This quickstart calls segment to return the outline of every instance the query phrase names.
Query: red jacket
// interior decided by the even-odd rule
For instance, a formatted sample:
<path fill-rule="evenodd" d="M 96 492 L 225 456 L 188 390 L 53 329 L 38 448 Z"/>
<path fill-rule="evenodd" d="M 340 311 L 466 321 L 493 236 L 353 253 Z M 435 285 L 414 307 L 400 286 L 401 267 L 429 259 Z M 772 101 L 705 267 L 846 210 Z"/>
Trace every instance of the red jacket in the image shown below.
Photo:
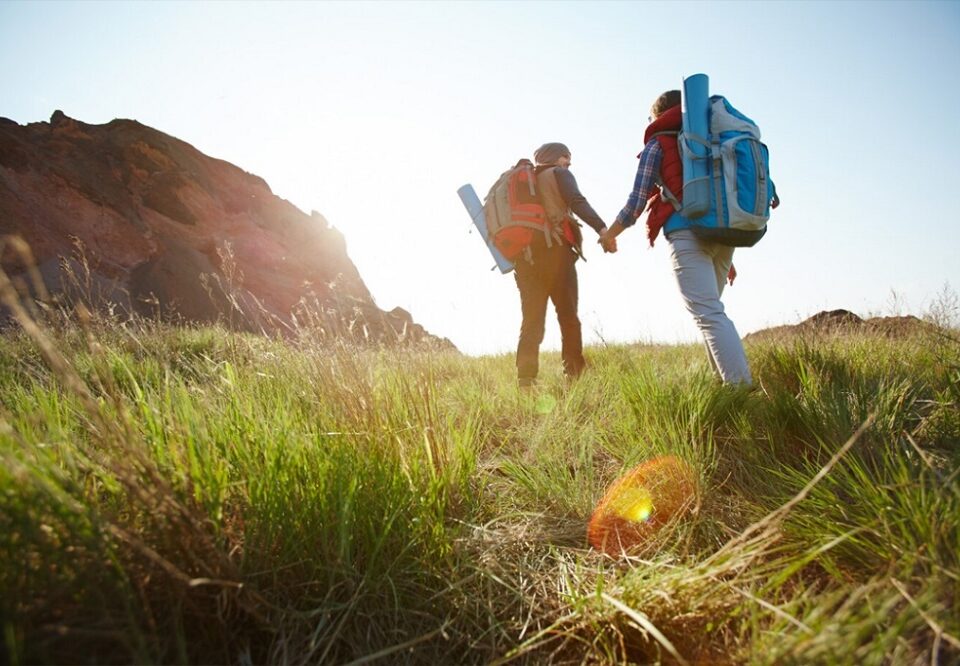
<path fill-rule="evenodd" d="M 682 164 L 679 153 L 676 134 L 662 134 L 655 137 L 663 152 L 660 167 L 661 182 L 671 191 L 678 201 L 682 203 L 683 191 L 683 177 Z M 648 197 L 648 215 L 646 223 L 648 239 L 652 245 L 664 224 L 675 211 L 673 205 L 661 196 L 659 190 L 654 189 Z M 659 132 L 679 132 L 682 125 L 682 114 L 680 104 L 668 109 L 647 127 L 644 138 L 645 145 Z"/>

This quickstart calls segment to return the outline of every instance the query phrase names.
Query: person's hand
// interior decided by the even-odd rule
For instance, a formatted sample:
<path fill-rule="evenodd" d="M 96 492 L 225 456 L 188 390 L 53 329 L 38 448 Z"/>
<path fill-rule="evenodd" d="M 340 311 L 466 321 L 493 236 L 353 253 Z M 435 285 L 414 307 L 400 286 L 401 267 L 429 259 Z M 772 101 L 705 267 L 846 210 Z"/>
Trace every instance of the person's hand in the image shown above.
<path fill-rule="evenodd" d="M 780 205 L 780 201 L 779 197 L 776 193 L 771 203 L 771 209 L 775 209 Z"/>
<path fill-rule="evenodd" d="M 736 268 L 732 263 L 728 271 L 727 277 L 728 285 L 733 286 L 735 280 L 738 274 Z"/>
<path fill-rule="evenodd" d="M 609 234 L 609 229 L 605 229 L 600 234 L 598 242 L 602 247 L 605 253 L 615 253 L 617 250 L 616 238 Z"/>

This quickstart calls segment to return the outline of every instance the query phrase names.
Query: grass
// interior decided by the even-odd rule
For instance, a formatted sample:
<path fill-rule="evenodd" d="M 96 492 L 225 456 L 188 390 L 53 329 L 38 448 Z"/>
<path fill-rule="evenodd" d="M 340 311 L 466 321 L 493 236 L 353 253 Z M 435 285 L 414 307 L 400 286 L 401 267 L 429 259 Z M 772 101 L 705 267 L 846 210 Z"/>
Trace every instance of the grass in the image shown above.
<path fill-rule="evenodd" d="M 747 346 L 758 390 L 724 389 L 711 378 L 701 347 L 607 346 L 587 350 L 591 370 L 572 387 L 561 382 L 557 355 L 544 354 L 542 384 L 534 394 L 517 392 L 511 356 L 472 358 L 426 350 L 348 347 L 303 336 L 282 341 L 232 332 L 96 319 L 11 330 L 0 342 L 0 621 L 3 658 L 10 663 L 552 663 L 851 664 L 950 663 L 960 659 L 960 350 L 955 329 L 891 337 L 841 333 L 762 341 Z M 675 453 L 694 466 L 702 488 L 693 514 L 669 524 L 644 548 L 613 559 L 588 548 L 585 522 L 610 481 L 645 458 Z"/>

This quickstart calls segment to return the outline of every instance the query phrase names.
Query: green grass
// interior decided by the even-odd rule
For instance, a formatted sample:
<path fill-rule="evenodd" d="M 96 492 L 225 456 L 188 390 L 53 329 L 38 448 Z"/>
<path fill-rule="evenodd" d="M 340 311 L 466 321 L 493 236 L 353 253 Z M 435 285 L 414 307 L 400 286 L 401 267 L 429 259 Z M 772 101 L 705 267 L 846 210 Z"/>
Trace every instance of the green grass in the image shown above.
<path fill-rule="evenodd" d="M 0 342 L 0 623 L 3 659 L 13 664 L 38 662 L 239 663 L 634 663 L 851 664 L 949 663 L 960 659 L 960 351 L 955 332 L 891 338 L 861 335 L 784 338 L 747 346 L 758 389 L 747 391 L 719 387 L 710 374 L 701 347 L 609 346 L 587 350 L 591 370 L 573 386 L 563 384 L 556 354 L 544 354 L 541 386 L 533 393 L 517 392 L 512 356 L 468 358 L 447 352 L 350 348 L 312 339 L 274 340 L 224 331 L 96 321 L 7 334 Z M 612 479 L 643 460 L 672 452 L 691 462 L 701 482 L 695 512 L 669 525 L 646 548 L 612 559 L 588 548 L 584 529 L 594 505 Z M 843 456 L 835 455 L 864 423 L 866 427 Z"/>

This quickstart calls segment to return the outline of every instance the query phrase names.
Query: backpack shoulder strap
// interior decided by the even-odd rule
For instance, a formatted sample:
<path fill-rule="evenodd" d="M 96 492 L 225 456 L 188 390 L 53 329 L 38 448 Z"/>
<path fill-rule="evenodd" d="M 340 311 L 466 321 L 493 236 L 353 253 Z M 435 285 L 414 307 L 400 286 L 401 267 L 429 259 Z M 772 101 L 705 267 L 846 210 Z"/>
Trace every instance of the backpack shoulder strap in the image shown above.
<path fill-rule="evenodd" d="M 683 206 L 674 194 L 666 185 L 663 181 L 659 173 L 655 175 L 654 181 L 661 193 L 661 196 L 673 206 L 675 210 L 679 212 Z M 676 130 L 664 130 L 652 134 L 649 139 L 653 139 L 659 136 L 669 136 L 678 137 L 681 132 Z"/>
<path fill-rule="evenodd" d="M 682 210 L 682 205 L 674 194 L 662 180 L 659 174 L 655 176 L 655 183 L 660 191 L 662 198 L 669 202 L 678 213 Z"/>

